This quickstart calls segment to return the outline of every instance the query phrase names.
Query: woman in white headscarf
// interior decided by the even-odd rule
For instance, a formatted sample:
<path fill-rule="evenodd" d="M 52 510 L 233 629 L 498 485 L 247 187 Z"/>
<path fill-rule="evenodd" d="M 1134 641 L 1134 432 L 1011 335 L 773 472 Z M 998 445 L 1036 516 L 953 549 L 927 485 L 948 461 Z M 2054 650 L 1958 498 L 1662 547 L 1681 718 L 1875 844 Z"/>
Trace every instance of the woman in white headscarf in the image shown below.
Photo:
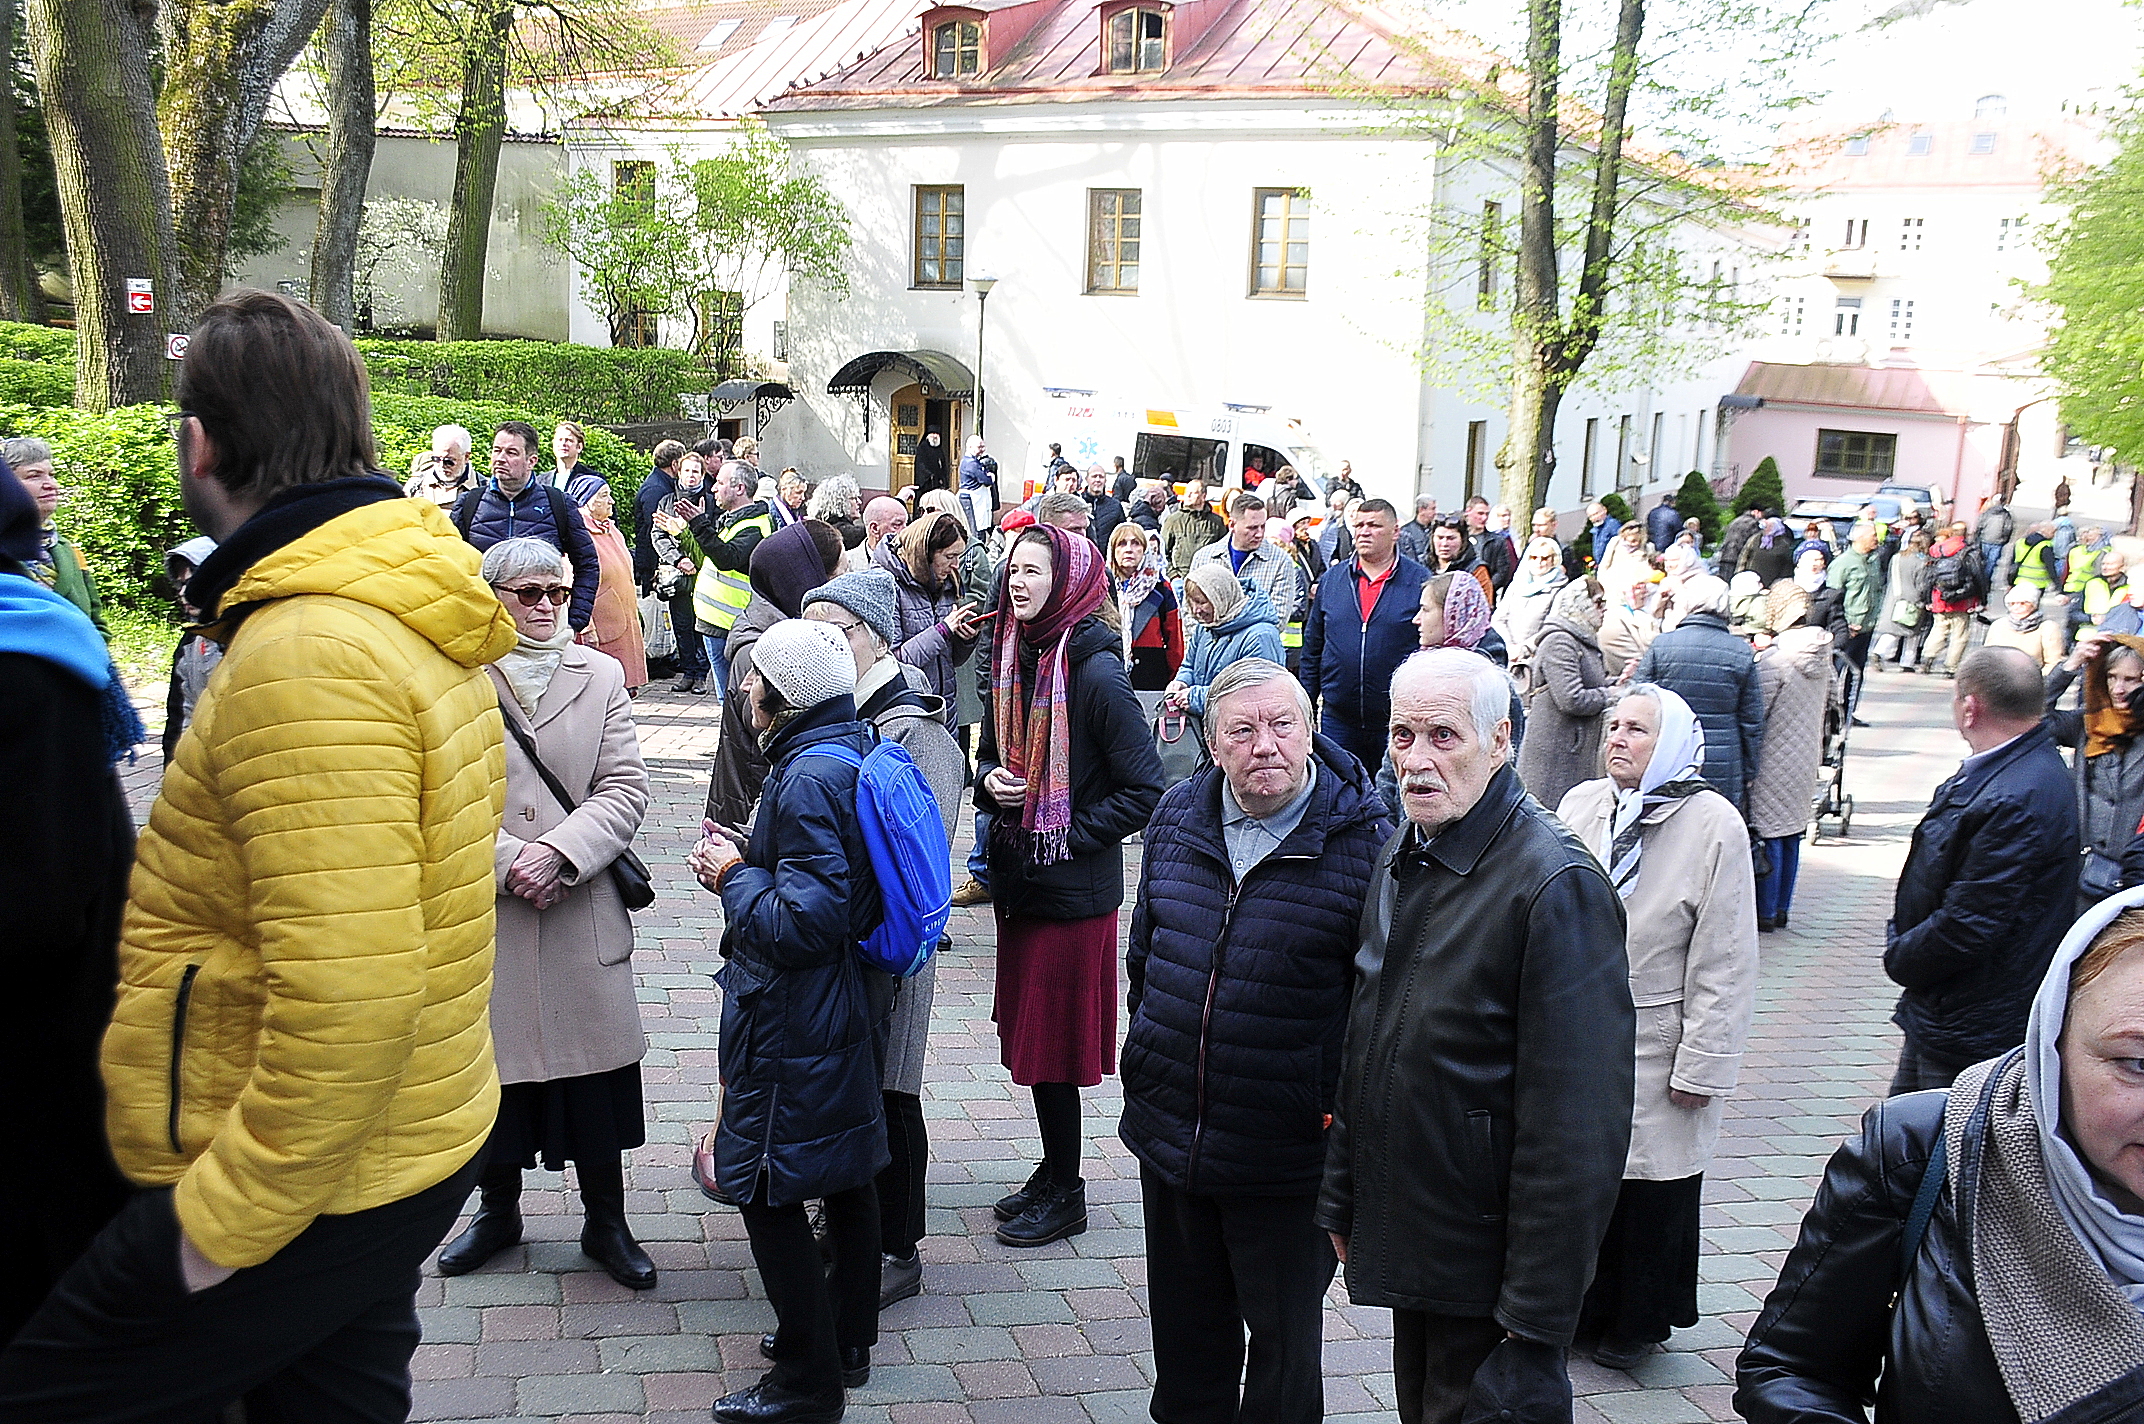
<path fill-rule="evenodd" d="M 1632 1135 L 1622 1188 L 1581 1314 L 1579 1336 L 1597 1341 L 1592 1357 L 1605 1367 L 1628 1369 L 1668 1338 L 1672 1328 L 1696 1324 L 1699 1206 L 1703 1180 L 1748 1038 L 1758 973 L 1753 877 L 1747 830 L 1737 809 L 1703 780 L 1704 734 L 1688 704 L 1668 688 L 1635 683 L 1609 712 L 1602 741 L 1607 778 L 1583 783 L 1563 798 L 1558 814 L 1600 859 L 1625 903 L 1631 992 L 1639 1016 Z"/>
<path fill-rule="evenodd" d="M 1874 1398 L 1887 1424 L 2015 1424 L 2015 1420 L 2115 1424 L 2144 1416 L 2144 1150 L 2144 887 L 2102 900 L 2073 925 L 2038 987 L 2023 1047 L 1964 1071 L 1951 1088 L 1891 1098 L 1865 1115 L 1861 1133 L 1835 1153 L 1785 1267 L 1738 1361 L 1735 1407 L 1750 1424 L 1859 1419 Z"/>
<path fill-rule="evenodd" d="M 1504 642 L 1510 670 L 1523 681 L 1522 670 L 1530 665 L 1535 641 L 1555 604 L 1557 595 L 1569 580 L 1561 564 L 1562 550 L 1553 539 L 1537 536 L 1528 542 L 1519 560 L 1517 572 L 1497 602 L 1492 624 Z"/>

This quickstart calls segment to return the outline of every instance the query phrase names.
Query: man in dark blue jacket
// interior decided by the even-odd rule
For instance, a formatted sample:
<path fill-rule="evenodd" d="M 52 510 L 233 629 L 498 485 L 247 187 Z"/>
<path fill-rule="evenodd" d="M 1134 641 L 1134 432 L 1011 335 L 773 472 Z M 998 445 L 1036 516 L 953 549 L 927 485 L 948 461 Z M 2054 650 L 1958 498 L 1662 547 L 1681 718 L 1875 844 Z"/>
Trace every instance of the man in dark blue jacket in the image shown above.
<path fill-rule="evenodd" d="M 565 494 L 534 478 L 541 438 L 531 425 L 508 420 L 495 433 L 491 455 L 492 479 L 461 498 L 452 516 L 460 535 L 481 552 L 511 537 L 535 537 L 552 544 L 567 556 L 572 569 L 573 589 L 567 619 L 575 634 L 585 630 L 590 623 L 600 575 L 597 551 L 580 511 Z"/>
<path fill-rule="evenodd" d="M 1948 1087 L 1962 1069 L 2023 1043 L 2031 1000 L 2073 916 L 2080 849 L 2075 787 L 2042 717 L 2042 687 L 2036 662 L 2016 648 L 1977 649 L 1960 664 L 1953 686 L 1953 722 L 1974 753 L 1937 791 L 1914 836 L 1886 929 L 1885 970 L 1905 990 L 1893 1017 L 1905 1041 L 1891 1094 Z"/>
<path fill-rule="evenodd" d="M 1276 1424 L 1314 1424 L 1323 1417 L 1321 1351 L 1323 1298 L 1337 1264 L 1331 1241 L 1313 1219 L 1345 1034 L 1359 924 L 1378 855 L 1392 829 L 1359 761 L 1314 732 L 1308 695 L 1280 664 L 1254 657 L 1232 664 L 1210 685 L 1205 723 L 1214 765 L 1165 794 L 1149 826 L 1128 950 L 1130 1024 L 1120 1068 L 1126 1101 L 1119 1134 L 1140 1161 L 1156 1374 L 1151 1414 L 1158 1420 L 1255 1419 Z"/>
<path fill-rule="evenodd" d="M 633 514 L 635 580 L 643 594 L 653 591 L 658 562 L 654 538 L 654 516 L 662 501 L 673 497 L 677 491 L 675 476 L 676 466 L 684 451 L 680 442 L 664 441 L 664 446 L 677 446 L 678 453 L 668 466 L 656 462 L 650 475 L 643 480 L 636 495 Z"/>
<path fill-rule="evenodd" d="M 1423 565 L 1397 556 L 1398 512 L 1381 498 L 1358 505 L 1350 521 L 1355 557 L 1331 568 L 1319 581 L 1304 628 L 1301 664 L 1302 684 L 1321 700 L 1321 731 L 1370 768 L 1382 761 L 1390 705 L 1389 688 L 1393 672 L 1418 647 L 1419 635 L 1413 623 L 1429 573 Z"/>

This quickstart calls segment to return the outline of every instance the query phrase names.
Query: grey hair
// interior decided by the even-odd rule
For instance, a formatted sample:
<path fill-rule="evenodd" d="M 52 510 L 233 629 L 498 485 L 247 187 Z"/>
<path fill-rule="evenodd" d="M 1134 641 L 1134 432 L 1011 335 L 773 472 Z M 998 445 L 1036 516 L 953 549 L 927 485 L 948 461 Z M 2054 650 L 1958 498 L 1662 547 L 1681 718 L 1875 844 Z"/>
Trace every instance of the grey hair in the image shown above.
<path fill-rule="evenodd" d="M 35 437 L 13 437 L 0 444 L 0 453 L 12 469 L 52 462 L 53 453 L 48 443 Z"/>
<path fill-rule="evenodd" d="M 1417 513 L 1428 508 L 1433 508 L 1438 504 L 1434 495 L 1422 494 L 1416 497 L 1414 507 Z"/>
<path fill-rule="evenodd" d="M 1215 734 L 1214 729 L 1221 700 L 1229 696 L 1277 681 L 1285 681 L 1294 694 L 1297 705 L 1308 725 L 1315 727 L 1314 711 L 1309 695 L 1300 682 L 1280 664 L 1261 657 L 1248 657 L 1232 662 L 1207 687 L 1207 717 L 1209 741 Z"/>
<path fill-rule="evenodd" d="M 435 447 L 439 446 L 442 437 L 446 437 L 450 444 L 457 444 L 466 452 L 473 452 L 474 442 L 471 432 L 460 424 L 449 424 L 434 428 L 430 442 Z"/>
<path fill-rule="evenodd" d="M 481 566 L 481 576 L 487 584 L 496 585 L 532 575 L 544 574 L 564 578 L 570 577 L 566 558 L 560 550 L 546 541 L 529 536 L 501 541 L 485 551 Z"/>
<path fill-rule="evenodd" d="M 1848 536 L 1849 541 L 1859 538 L 1864 533 L 1874 536 L 1876 532 L 1876 526 L 1873 522 L 1865 520 L 1856 521 L 1851 527 Z"/>
<path fill-rule="evenodd" d="M 1487 739 L 1499 722 L 1508 723 L 1512 688 L 1510 676 L 1481 653 L 1465 648 L 1440 647 L 1419 650 L 1408 657 L 1394 674 L 1390 692 L 1395 702 L 1399 696 L 1402 680 L 1422 680 L 1435 684 L 1463 681 L 1468 685 L 1470 713 L 1476 737 Z"/>
<path fill-rule="evenodd" d="M 820 482 L 809 500 L 807 512 L 808 517 L 829 522 L 840 522 L 856 518 L 861 508 L 861 490 L 855 479 L 846 475 L 834 475 Z"/>
<path fill-rule="evenodd" d="M 1076 494 L 1064 491 L 1052 491 L 1037 500 L 1034 512 L 1038 523 L 1054 523 L 1054 517 L 1074 512 L 1089 513 L 1090 508 L 1085 500 Z"/>

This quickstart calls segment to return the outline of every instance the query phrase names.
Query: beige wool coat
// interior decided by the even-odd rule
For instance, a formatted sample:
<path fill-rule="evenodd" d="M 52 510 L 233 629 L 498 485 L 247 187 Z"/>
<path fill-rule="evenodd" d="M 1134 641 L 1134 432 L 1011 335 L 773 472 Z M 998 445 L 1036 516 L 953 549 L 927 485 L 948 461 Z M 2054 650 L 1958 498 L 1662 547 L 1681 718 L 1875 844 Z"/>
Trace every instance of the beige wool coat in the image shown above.
<path fill-rule="evenodd" d="M 569 645 L 531 720 L 493 669 L 503 714 L 530 728 L 543 761 L 580 804 L 569 816 L 532 767 L 512 734 L 505 737 L 508 796 L 495 851 L 497 941 L 490 1012 L 501 1083 L 549 1081 L 606 1072 L 640 1060 L 646 1052 L 631 962 L 634 929 L 607 869 L 631 845 L 649 805 L 650 787 L 619 662 L 580 645 Z M 524 847 L 537 840 L 561 853 L 570 864 L 568 897 L 544 912 L 505 889 L 508 871 Z"/>
<path fill-rule="evenodd" d="M 1751 1023 L 1759 968 L 1752 868 L 1745 823 L 1727 799 L 1709 790 L 1653 810 L 1641 822 L 1644 845 L 1635 889 L 1626 902 L 1630 985 L 1638 1019 L 1632 1138 L 1624 1178 L 1671 1182 L 1703 1173 L 1713 1155 L 1727 1098 L 1735 1089 Z M 1614 801 L 1614 782 L 1602 778 L 1571 789 L 1557 813 L 1597 856 L 1605 854 Z M 1710 1104 L 1696 1111 L 1677 1107 L 1669 1099 L 1670 1088 L 1710 1097 Z"/>
<path fill-rule="evenodd" d="M 1759 837 L 1778 838 L 1802 834 L 1810 822 L 1822 753 L 1823 727 L 1833 671 L 1832 635 L 1822 629 L 1797 624 L 1776 636 L 1772 646 L 1757 655 L 1759 683 L 1765 710 L 1765 733 L 1757 773 L 1748 786 L 1751 828 Z"/>

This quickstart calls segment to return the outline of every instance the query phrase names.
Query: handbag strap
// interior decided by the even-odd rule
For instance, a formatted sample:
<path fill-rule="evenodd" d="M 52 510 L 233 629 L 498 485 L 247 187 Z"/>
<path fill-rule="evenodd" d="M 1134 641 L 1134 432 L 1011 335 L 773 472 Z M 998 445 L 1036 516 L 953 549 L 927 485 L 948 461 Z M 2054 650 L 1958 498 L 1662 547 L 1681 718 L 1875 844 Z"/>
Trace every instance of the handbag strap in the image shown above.
<path fill-rule="evenodd" d="M 542 760 L 531 735 L 518 722 L 502 701 L 500 705 L 502 721 L 551 793 L 569 814 L 577 809 L 577 802 Z"/>
<path fill-rule="evenodd" d="M 1908 1214 L 1902 1239 L 1898 1289 L 1894 1294 L 1894 1305 L 1911 1275 L 1914 1263 L 1935 1211 L 1939 1194 L 1947 1174 L 1947 1131 L 1939 1131 Z"/>

